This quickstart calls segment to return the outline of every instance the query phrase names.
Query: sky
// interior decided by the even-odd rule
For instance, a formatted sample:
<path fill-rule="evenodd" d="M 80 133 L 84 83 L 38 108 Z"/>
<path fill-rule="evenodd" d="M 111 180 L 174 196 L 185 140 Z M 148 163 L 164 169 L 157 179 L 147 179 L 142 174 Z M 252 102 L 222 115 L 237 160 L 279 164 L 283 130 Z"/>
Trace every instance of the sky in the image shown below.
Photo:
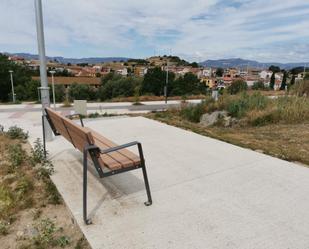
<path fill-rule="evenodd" d="M 145 58 L 155 55 L 174 54 L 190 61 L 203 61 L 209 59 L 239 58 L 256 60 L 262 62 L 309 62 L 309 0 L 139 0 L 42 0 L 44 20 L 46 48 L 46 54 L 50 56 L 58 56 L 78 58 L 85 57 L 118 57 Z M 0 51 L 13 53 L 18 52 L 37 53 L 37 44 L 34 5 L 34 0 L 0 0 Z"/>

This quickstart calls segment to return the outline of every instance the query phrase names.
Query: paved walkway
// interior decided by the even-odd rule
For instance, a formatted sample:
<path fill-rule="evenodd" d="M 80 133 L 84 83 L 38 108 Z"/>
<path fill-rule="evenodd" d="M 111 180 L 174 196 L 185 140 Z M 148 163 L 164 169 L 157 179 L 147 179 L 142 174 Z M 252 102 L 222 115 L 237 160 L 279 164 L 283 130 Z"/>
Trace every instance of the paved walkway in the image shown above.
<path fill-rule="evenodd" d="M 141 102 L 142 105 L 135 105 L 131 102 L 103 102 L 87 103 L 87 107 L 88 113 L 95 113 L 93 112 L 106 113 L 120 114 L 127 113 L 157 111 L 179 106 L 182 102 L 179 100 L 169 100 L 167 104 L 163 101 L 149 101 Z M 24 104 L 12 105 L 0 105 L 0 113 L 15 113 L 16 117 L 20 117 L 24 115 L 19 112 L 25 113 L 26 112 L 41 112 L 41 104 L 25 103 Z M 73 111 L 74 107 L 62 107 L 62 104 L 56 104 L 57 111 L 66 112 Z M 192 103 L 198 103 L 202 100 L 187 100 L 187 102 Z M 53 104 L 50 105 L 53 107 Z"/>
<path fill-rule="evenodd" d="M 108 248 L 135 249 L 197 248 L 240 249 L 309 249 L 309 169 L 304 167 L 222 142 L 140 117 L 132 118 L 118 118 L 86 120 L 85 125 L 93 128 L 119 144 L 136 140 L 141 141 L 144 147 L 146 161 L 153 198 L 153 205 L 149 207 L 142 205 L 146 198 L 142 175 L 139 170 L 103 179 L 98 179 L 95 172 L 89 175 L 89 209 L 94 225 L 84 226 L 82 219 L 82 173 L 81 154 L 62 138 L 58 137 L 47 145 L 57 172 L 51 177 L 92 247 L 96 249 Z M 32 142 L 40 134 L 39 123 L 31 121 L 22 123 L 30 132 Z"/>

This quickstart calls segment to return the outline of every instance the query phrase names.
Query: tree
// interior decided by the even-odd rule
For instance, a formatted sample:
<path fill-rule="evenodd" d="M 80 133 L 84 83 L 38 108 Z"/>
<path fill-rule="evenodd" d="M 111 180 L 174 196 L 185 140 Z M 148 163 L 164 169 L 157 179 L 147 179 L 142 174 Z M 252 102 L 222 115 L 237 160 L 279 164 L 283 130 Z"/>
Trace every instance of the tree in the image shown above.
<path fill-rule="evenodd" d="M 218 77 L 222 77 L 224 73 L 224 69 L 222 68 L 217 68 L 216 72 L 216 76 Z"/>
<path fill-rule="evenodd" d="M 111 72 L 107 74 L 101 78 L 101 85 L 107 84 L 106 83 L 110 80 L 117 80 L 121 78 L 121 75 L 117 74 L 113 72 Z"/>
<path fill-rule="evenodd" d="M 264 90 L 265 88 L 264 82 L 260 81 L 257 81 L 256 83 L 255 81 L 252 87 L 253 90 Z"/>
<path fill-rule="evenodd" d="M 248 89 L 247 83 L 243 80 L 241 79 L 237 79 L 239 80 L 234 80 L 230 86 L 228 88 L 228 92 L 231 94 L 236 94 L 240 92 L 245 91 Z"/>
<path fill-rule="evenodd" d="M 72 100 L 95 100 L 96 98 L 96 93 L 94 88 L 88 85 L 84 84 L 79 84 L 75 83 L 71 85 L 69 89 L 69 94 Z"/>
<path fill-rule="evenodd" d="M 9 70 L 13 70 L 14 87 L 18 89 L 25 88 L 26 83 L 28 83 L 31 79 L 31 72 L 25 67 L 17 64 L 9 60 L 7 56 L 0 53 L 0 101 L 4 102 L 10 100 L 12 100 L 8 97 L 11 96 L 11 82 L 10 77 Z M 17 98 L 24 98 L 24 91 L 20 91 L 19 94 L 23 95 L 21 96 L 17 96 Z M 17 86 L 22 85 L 22 88 Z"/>
<path fill-rule="evenodd" d="M 145 75 L 143 81 L 141 90 L 143 94 L 153 94 L 157 96 L 163 95 L 164 91 L 164 87 L 166 83 L 166 72 L 162 71 L 160 67 L 156 67 L 154 68 L 150 68 Z M 175 76 L 175 74 L 171 72 L 168 73 L 169 79 L 169 85 L 171 85 L 174 80 Z M 169 93 L 170 91 L 170 86 L 168 89 Z"/>
<path fill-rule="evenodd" d="M 294 85 L 295 83 L 296 75 L 302 72 L 303 72 L 304 68 L 303 70 L 303 67 L 294 67 L 296 68 L 292 68 L 290 71 L 290 73 L 292 76 L 290 83 L 290 85 Z"/>
<path fill-rule="evenodd" d="M 123 78 L 109 80 L 108 82 L 100 87 L 98 95 L 100 99 L 104 101 L 105 100 L 111 99 L 117 97 L 127 97 L 132 96 L 136 94 L 136 90 L 140 88 L 142 82 L 142 78 L 132 77 L 121 77 Z"/>
<path fill-rule="evenodd" d="M 275 74 L 279 72 L 280 72 L 280 67 L 272 65 L 269 67 L 270 72 L 271 70 L 272 72 L 272 73 L 270 81 L 270 88 L 273 89 L 274 89 L 275 81 Z"/>
<path fill-rule="evenodd" d="M 199 66 L 197 62 L 193 62 L 189 65 L 192 66 L 194 68 L 198 68 Z"/>
<path fill-rule="evenodd" d="M 282 70 L 283 74 L 283 78 L 281 83 L 280 90 L 285 90 L 287 85 L 287 81 L 288 73 L 286 70 Z"/>
<path fill-rule="evenodd" d="M 171 92 L 172 90 L 172 95 L 176 95 L 180 96 L 184 95 L 195 94 L 205 93 L 206 88 L 205 84 L 201 83 L 197 76 L 192 73 L 187 73 L 183 76 L 181 76 L 173 82 Z"/>

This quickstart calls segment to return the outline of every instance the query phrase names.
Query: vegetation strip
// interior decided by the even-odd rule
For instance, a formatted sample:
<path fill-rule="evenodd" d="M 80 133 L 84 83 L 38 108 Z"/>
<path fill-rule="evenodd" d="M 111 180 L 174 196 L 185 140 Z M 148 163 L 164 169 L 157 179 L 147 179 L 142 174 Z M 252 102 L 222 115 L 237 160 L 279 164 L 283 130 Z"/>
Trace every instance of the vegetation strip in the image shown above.
<path fill-rule="evenodd" d="M 50 179 L 50 176 L 54 170 L 51 162 L 48 158 L 45 158 L 41 141 L 37 138 L 33 150 L 27 142 L 28 134 L 24 132 L 21 128 L 15 126 L 11 127 L 6 131 L 0 125 L 0 153 L 1 157 L 0 168 L 0 238 L 1 248 L 39 249 L 52 248 L 74 248 L 78 249 L 85 248 L 90 248 L 76 224 L 72 223 L 72 220 L 55 186 Z"/>

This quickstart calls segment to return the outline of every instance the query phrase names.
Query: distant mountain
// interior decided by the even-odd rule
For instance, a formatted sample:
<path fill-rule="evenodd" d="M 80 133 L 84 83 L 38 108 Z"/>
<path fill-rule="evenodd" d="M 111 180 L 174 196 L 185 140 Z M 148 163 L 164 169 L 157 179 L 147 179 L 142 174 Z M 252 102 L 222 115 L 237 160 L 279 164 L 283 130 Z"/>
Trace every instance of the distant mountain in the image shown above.
<path fill-rule="evenodd" d="M 271 66 L 271 65 L 278 66 L 283 69 L 290 69 L 296 67 L 302 67 L 307 64 L 309 68 L 309 62 L 293 63 L 280 63 L 274 62 L 262 63 L 257 61 L 241 59 L 242 58 L 232 58 L 230 59 L 209 60 L 199 63 L 199 64 L 206 67 L 219 67 L 224 68 L 231 67 L 246 68 L 247 66 L 257 68 L 267 68 Z"/>
<path fill-rule="evenodd" d="M 54 61 L 58 61 L 58 62 L 67 64 L 68 63 L 74 64 L 83 63 L 95 64 L 104 62 L 123 61 L 127 61 L 131 58 L 121 57 L 99 57 L 79 58 L 72 58 L 58 57 L 60 56 L 53 57 L 47 56 L 47 60 Z M 27 60 L 34 60 L 38 59 L 38 55 L 34 54 L 24 53 L 5 53 L 8 55 L 13 56 L 17 56 L 25 58 Z"/>

